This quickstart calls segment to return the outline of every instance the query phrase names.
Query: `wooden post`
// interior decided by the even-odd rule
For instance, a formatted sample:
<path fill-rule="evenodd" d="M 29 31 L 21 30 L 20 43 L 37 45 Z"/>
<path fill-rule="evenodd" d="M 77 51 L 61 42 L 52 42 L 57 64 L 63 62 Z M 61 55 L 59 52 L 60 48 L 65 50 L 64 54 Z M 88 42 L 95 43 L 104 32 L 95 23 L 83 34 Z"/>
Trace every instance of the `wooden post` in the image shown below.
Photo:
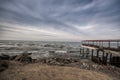
<path fill-rule="evenodd" d="M 109 64 L 111 64 L 112 58 L 112 54 L 111 52 L 110 57 Z"/>
<path fill-rule="evenodd" d="M 89 49 L 87 49 L 86 55 L 86 59 L 87 57 L 88 59 Z"/>
<path fill-rule="evenodd" d="M 80 49 L 80 55 L 81 53 L 81 47 Z"/>
<path fill-rule="evenodd" d="M 106 65 L 107 65 L 108 53 L 106 53 L 106 61 L 105 59 Z"/>
<path fill-rule="evenodd" d="M 99 50 L 97 50 L 97 57 L 99 57 Z"/>
<path fill-rule="evenodd" d="M 103 50 L 102 60 L 102 64 L 105 64 L 104 52 Z"/>
<path fill-rule="evenodd" d="M 93 60 L 93 54 L 94 50 L 92 49 L 91 59 Z"/>
<path fill-rule="evenodd" d="M 84 46 L 83 49 L 82 57 L 84 57 Z"/>
<path fill-rule="evenodd" d="M 79 58 L 81 54 L 81 47 L 80 49 L 80 53 Z"/>
<path fill-rule="evenodd" d="M 83 54 L 84 52 L 84 46 L 83 48 Z"/>
<path fill-rule="evenodd" d="M 80 49 L 79 59 L 79 63 L 80 65 L 81 53 L 81 47 Z"/>

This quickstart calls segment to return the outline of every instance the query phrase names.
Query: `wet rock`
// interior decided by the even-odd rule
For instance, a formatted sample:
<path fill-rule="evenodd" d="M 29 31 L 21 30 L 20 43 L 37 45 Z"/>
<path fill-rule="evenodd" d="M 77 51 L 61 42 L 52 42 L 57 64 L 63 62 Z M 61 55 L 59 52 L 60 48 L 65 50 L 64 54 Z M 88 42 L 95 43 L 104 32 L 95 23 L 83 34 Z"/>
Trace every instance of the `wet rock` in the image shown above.
<path fill-rule="evenodd" d="M 19 61 L 25 56 L 21 55 L 18 55 L 14 58 L 15 61 Z"/>
<path fill-rule="evenodd" d="M 0 60 L 9 60 L 10 58 L 10 56 L 5 54 L 3 54 L 0 56 Z"/>
<path fill-rule="evenodd" d="M 10 60 L 16 60 L 14 59 L 18 56 L 16 55 L 12 56 L 11 55 Z"/>
<path fill-rule="evenodd" d="M 28 55 L 31 55 L 31 53 L 25 53 L 27 54 L 24 53 L 20 55 L 15 56 L 17 57 L 13 56 L 16 57 L 12 60 L 23 62 L 27 63 L 31 63 L 32 62 L 32 58 Z"/>

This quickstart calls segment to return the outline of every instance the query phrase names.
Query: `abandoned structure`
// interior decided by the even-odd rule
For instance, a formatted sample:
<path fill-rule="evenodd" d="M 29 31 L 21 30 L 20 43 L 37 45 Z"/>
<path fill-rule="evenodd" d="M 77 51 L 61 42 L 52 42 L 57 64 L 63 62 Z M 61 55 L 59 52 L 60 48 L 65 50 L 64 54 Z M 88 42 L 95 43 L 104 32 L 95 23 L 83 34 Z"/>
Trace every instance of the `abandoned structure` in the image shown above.
<path fill-rule="evenodd" d="M 83 40 L 81 43 L 80 54 L 81 54 L 87 58 L 89 55 L 91 59 L 91 60 L 96 63 L 104 65 L 113 65 L 119 67 L 120 67 L 120 40 Z"/>

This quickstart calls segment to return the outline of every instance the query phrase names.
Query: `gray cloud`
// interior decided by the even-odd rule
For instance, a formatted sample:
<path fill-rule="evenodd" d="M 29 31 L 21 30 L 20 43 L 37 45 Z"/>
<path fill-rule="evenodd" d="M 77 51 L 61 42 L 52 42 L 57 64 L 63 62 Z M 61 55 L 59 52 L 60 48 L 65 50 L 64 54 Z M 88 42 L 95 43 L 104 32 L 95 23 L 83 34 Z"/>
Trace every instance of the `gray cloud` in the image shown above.
<path fill-rule="evenodd" d="M 10 35 L 12 35 L 16 34 L 19 29 L 19 28 L 14 30 L 13 28 L 14 28 L 22 26 L 31 26 L 33 28 L 38 29 L 36 28 L 43 29 L 54 29 L 55 33 L 58 34 L 56 31 L 59 31 L 65 33 L 65 40 L 66 39 L 72 39 L 73 35 L 77 39 L 78 36 L 78 40 L 83 39 L 88 39 L 107 38 L 119 38 L 120 36 L 117 34 L 120 34 L 119 29 L 120 31 L 120 8 L 120 1 L 118 0 L 0 0 L 0 23 L 1 25 L 0 32 L 3 36 L 2 37 L 4 40 L 4 35 L 9 32 L 10 32 L 11 29 L 10 28 L 12 28 L 13 33 Z M 40 36 L 42 37 L 47 35 L 47 39 L 48 39 L 52 36 L 56 36 L 52 34 L 50 34 L 50 35 L 46 33 L 43 34 L 33 33 L 33 36 Z M 11 27 L 3 30 L 3 28 L 2 27 L 7 25 L 8 27 L 8 24 L 13 24 L 9 26 Z M 15 24 L 18 26 L 14 27 L 11 26 Z M 56 38 L 54 37 L 50 38 L 54 40 Z M 29 27 L 26 27 L 25 30 L 29 29 Z M 64 39 L 64 38 L 60 37 L 59 39 Z M 18 37 L 15 38 L 15 35 L 14 38 L 16 39 L 18 39 Z M 70 38 L 70 35 L 72 35 L 72 37 Z M 109 36 L 107 37 L 102 37 L 104 36 Z M 25 36 L 29 34 L 23 33 L 26 34 Z M 66 35 L 67 33 L 67 37 Z"/>

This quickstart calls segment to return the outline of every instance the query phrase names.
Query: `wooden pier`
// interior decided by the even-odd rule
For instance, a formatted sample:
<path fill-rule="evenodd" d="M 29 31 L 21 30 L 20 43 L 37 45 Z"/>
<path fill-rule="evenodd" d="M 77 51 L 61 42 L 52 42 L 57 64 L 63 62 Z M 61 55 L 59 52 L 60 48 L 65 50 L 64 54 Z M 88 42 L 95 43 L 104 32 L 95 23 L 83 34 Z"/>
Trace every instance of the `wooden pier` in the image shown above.
<path fill-rule="evenodd" d="M 81 42 L 81 46 L 80 53 L 83 53 L 83 56 L 86 55 L 86 59 L 90 53 L 91 59 L 91 60 L 97 63 L 106 65 L 111 64 L 109 65 L 114 65 L 120 67 L 120 39 L 116 40 L 84 40 Z"/>

